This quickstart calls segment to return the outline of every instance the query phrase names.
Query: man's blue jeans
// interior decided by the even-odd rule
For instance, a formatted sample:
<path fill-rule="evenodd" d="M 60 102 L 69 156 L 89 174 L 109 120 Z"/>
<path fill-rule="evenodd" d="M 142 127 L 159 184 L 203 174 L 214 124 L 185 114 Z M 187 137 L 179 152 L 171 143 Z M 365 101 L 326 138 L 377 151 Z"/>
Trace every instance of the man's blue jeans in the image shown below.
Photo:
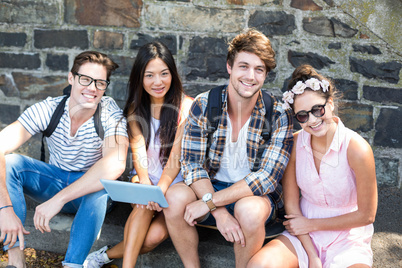
<path fill-rule="evenodd" d="M 6 156 L 6 176 L 7 188 L 16 214 L 24 224 L 25 222 L 27 209 L 24 194 L 41 203 L 47 201 L 60 191 L 80 178 L 85 172 L 69 172 L 35 159 L 17 154 L 10 154 Z M 67 265 L 71 267 L 81 267 L 93 244 L 102 226 L 106 212 L 108 196 L 105 189 L 74 200 L 68 203 L 63 207 L 62 212 L 67 213 L 76 213 L 70 232 L 70 239 L 67 251 L 63 265 Z M 14 247 L 20 246 L 18 241 Z M 5 245 L 4 250 L 9 249 Z"/>

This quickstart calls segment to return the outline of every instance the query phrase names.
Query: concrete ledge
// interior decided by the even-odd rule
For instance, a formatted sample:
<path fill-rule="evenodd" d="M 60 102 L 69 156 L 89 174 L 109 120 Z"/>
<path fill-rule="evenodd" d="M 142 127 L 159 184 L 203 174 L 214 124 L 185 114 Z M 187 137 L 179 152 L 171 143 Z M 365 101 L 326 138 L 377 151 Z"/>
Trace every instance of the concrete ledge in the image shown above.
<path fill-rule="evenodd" d="M 400 203 L 402 199 L 402 190 L 393 188 L 379 188 L 379 203 L 375 224 L 375 231 L 372 243 L 372 247 L 374 254 L 374 268 L 387 268 L 402 267 L 402 207 Z M 50 251 L 64 254 L 67 249 L 69 238 L 69 230 L 73 219 L 73 215 L 61 214 L 57 215 L 51 222 L 52 233 L 42 234 L 34 229 L 33 222 L 34 208 L 36 205 L 33 201 L 28 201 L 28 210 L 26 224 L 26 229 L 32 233 L 26 239 L 27 246 L 40 250 Z M 222 237 L 218 231 L 206 228 L 198 228 L 199 237 L 199 252 L 202 267 L 215 268 L 235 267 L 234 254 L 232 244 L 228 242 Z M 95 243 L 91 251 L 96 250 L 106 245 L 115 245 L 123 239 L 124 224 L 131 210 L 130 205 L 120 203 L 107 215 L 100 235 L 98 239 Z M 170 239 L 169 238 L 153 251 L 139 257 L 136 267 L 142 268 L 155 267 L 163 267 L 170 268 L 183 267 L 179 257 Z M 121 260 L 116 260 L 112 263 L 121 268 Z"/>

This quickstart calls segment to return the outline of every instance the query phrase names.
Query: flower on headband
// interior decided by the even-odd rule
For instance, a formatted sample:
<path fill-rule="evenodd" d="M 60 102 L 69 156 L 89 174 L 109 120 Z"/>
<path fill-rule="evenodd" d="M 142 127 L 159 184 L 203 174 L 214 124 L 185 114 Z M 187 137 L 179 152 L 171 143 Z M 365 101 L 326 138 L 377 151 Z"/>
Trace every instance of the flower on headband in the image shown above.
<path fill-rule="evenodd" d="M 286 91 L 283 95 L 283 101 L 290 103 L 293 103 L 294 93 L 290 91 Z"/>
<path fill-rule="evenodd" d="M 283 109 L 289 109 L 290 107 L 289 103 L 293 103 L 294 93 L 290 91 L 286 91 L 283 95 L 282 101 L 283 99 L 284 104 L 282 105 Z"/>
<path fill-rule="evenodd" d="M 318 79 L 314 78 L 309 78 L 311 79 L 306 80 L 305 84 L 307 84 L 305 85 L 315 91 L 319 90 L 320 88 L 321 83 Z"/>
<path fill-rule="evenodd" d="M 325 92 L 329 90 L 329 85 L 330 85 L 328 81 L 326 80 L 322 80 L 321 82 L 321 86 L 323 90 L 323 92 Z"/>
<path fill-rule="evenodd" d="M 288 102 L 284 102 L 282 105 L 282 107 L 284 110 L 289 109 L 291 108 Z"/>
<path fill-rule="evenodd" d="M 303 83 L 303 81 L 298 81 L 294 87 L 293 87 L 291 91 L 295 94 L 301 94 L 303 93 L 305 88 L 306 88 L 306 84 Z M 292 93 L 292 102 L 289 103 L 293 103 L 293 96 L 294 96 Z"/>
<path fill-rule="evenodd" d="M 299 81 L 294 85 L 292 89 L 283 93 L 283 97 L 282 99 L 284 103 L 283 106 L 282 104 L 283 109 L 287 109 L 291 108 L 290 106 L 294 101 L 294 95 L 297 94 L 302 94 L 307 87 L 315 91 L 322 89 L 323 92 L 327 92 L 329 89 L 330 84 L 327 80 L 323 80 L 321 81 L 315 78 L 311 78 L 303 82 L 304 81 Z"/>

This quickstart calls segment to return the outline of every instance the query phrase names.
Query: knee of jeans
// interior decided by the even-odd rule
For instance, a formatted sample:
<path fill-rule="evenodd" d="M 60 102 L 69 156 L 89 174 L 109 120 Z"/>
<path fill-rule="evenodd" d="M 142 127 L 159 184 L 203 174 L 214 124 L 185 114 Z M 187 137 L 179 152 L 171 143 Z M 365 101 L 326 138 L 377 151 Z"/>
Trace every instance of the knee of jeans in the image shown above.
<path fill-rule="evenodd" d="M 24 156 L 17 154 L 9 154 L 5 156 L 6 166 L 6 171 L 7 173 L 12 172 L 13 169 L 18 170 L 18 168 L 20 165 L 20 164 L 24 162 Z"/>
<path fill-rule="evenodd" d="M 106 207 L 107 201 L 109 196 L 108 196 L 107 192 L 103 189 L 102 190 L 88 194 L 84 196 L 82 201 L 83 203 L 92 204 L 98 206 L 102 206 L 103 204 L 106 209 Z"/>

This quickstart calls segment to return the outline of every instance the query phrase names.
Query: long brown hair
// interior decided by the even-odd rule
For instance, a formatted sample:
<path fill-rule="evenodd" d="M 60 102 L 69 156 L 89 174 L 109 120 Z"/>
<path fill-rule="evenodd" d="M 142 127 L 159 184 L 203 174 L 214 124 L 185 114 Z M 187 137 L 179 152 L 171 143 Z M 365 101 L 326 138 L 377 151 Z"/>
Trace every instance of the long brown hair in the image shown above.
<path fill-rule="evenodd" d="M 162 60 L 168 67 L 172 77 L 171 85 L 164 98 L 164 103 L 161 109 L 160 116 L 160 126 L 155 135 L 159 135 L 161 146 L 159 158 L 163 166 L 165 165 L 169 157 L 175 137 L 183 92 L 182 84 L 179 76 L 173 56 L 167 47 L 162 42 L 151 42 L 141 47 L 139 50 L 132 68 L 128 84 L 128 98 L 123 113 L 126 118 L 133 117 L 137 122 L 146 141 L 146 148 L 148 150 L 151 132 L 151 100 L 149 95 L 145 90 L 143 86 L 143 81 L 145 69 L 148 63 L 152 60 L 158 58 Z M 132 138 L 130 127 L 128 127 L 128 134 Z"/>

